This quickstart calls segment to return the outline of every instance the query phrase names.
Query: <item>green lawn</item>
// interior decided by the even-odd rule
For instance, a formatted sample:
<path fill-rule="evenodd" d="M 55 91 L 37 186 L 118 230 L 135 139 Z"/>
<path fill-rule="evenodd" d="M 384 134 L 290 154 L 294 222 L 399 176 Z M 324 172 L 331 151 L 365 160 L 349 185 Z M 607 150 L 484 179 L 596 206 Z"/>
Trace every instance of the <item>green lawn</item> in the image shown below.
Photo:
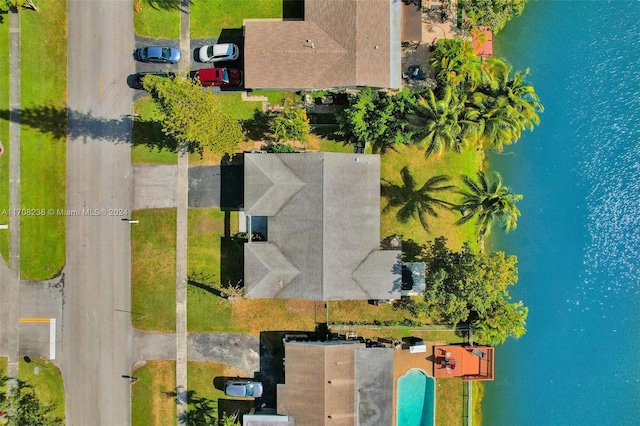
<path fill-rule="evenodd" d="M 211 401 L 210 407 L 212 408 L 208 413 L 217 417 L 218 415 L 218 398 L 230 399 L 225 395 L 223 390 L 219 389 L 214 386 L 214 379 L 219 378 L 216 383 L 224 382 L 224 377 L 231 377 L 244 376 L 245 373 L 234 367 L 212 362 L 188 362 L 187 367 L 187 376 L 188 390 L 192 392 L 195 398 L 204 398 Z M 189 411 L 194 410 L 194 405 L 189 403 Z"/>
<path fill-rule="evenodd" d="M 134 27 L 136 34 L 143 36 L 152 38 L 173 39 L 180 39 L 180 12 L 177 6 L 180 2 L 174 1 L 141 0 L 139 13 L 134 10 Z M 168 7 L 161 7 L 166 4 Z"/>
<path fill-rule="evenodd" d="M 211 331 L 214 327 L 218 330 L 231 330 L 236 328 L 231 323 L 231 315 L 232 307 L 230 303 L 219 295 L 221 284 L 220 276 L 221 270 L 221 241 L 224 236 L 224 212 L 217 208 L 196 209 L 190 208 L 188 214 L 188 276 L 189 280 L 188 293 L 188 314 L 187 323 L 189 332 L 202 332 Z M 230 224 L 233 228 L 229 233 L 237 233 L 237 212 L 230 214 Z"/>
<path fill-rule="evenodd" d="M 253 117 L 255 110 L 261 110 L 262 102 L 246 101 L 242 101 L 240 93 L 237 92 L 233 93 L 225 93 L 215 94 L 220 104 L 220 110 L 224 113 L 236 119 L 243 120 Z"/>
<path fill-rule="evenodd" d="M 134 212 L 133 219 L 140 221 L 132 227 L 132 289 L 132 311 L 147 315 L 132 325 L 142 330 L 162 332 L 175 332 L 176 299 L 176 209 L 154 209 L 152 210 L 139 210 Z"/>
<path fill-rule="evenodd" d="M 451 176 L 453 185 L 458 185 L 460 181 L 459 175 L 464 174 L 474 176 L 482 165 L 483 157 L 481 152 L 473 150 L 461 153 L 447 153 L 440 157 L 425 158 L 422 151 L 414 147 L 401 146 L 397 148 L 397 152 L 389 151 L 382 156 L 381 165 L 381 178 L 399 185 L 401 184 L 400 170 L 407 165 L 419 188 L 426 180 L 435 175 L 444 174 Z M 410 239 L 422 245 L 436 237 L 443 235 L 447 237 L 450 247 L 459 249 L 464 241 L 470 241 L 475 245 L 476 238 L 472 221 L 462 226 L 453 225 L 459 217 L 459 213 L 442 210 L 438 212 L 439 218 L 429 217 L 428 221 L 431 232 L 427 233 L 417 220 L 410 219 L 407 223 L 400 223 L 395 216 L 398 208 L 385 212 L 381 216 L 381 235 L 386 236 L 395 234 L 402 235 L 404 240 Z M 456 194 L 451 193 L 442 197 L 450 202 L 456 202 Z M 386 201 L 382 198 L 381 209 L 386 206 Z"/>
<path fill-rule="evenodd" d="M 19 366 L 19 378 L 26 383 L 32 385 L 39 400 L 44 404 L 52 403 L 55 407 L 52 415 L 64 420 L 65 416 L 65 411 L 64 388 L 61 374 L 58 368 L 52 363 L 44 359 L 38 358 L 34 358 L 30 364 L 21 359 Z M 37 367 L 38 373 L 34 373 Z"/>
<path fill-rule="evenodd" d="M 178 155 L 175 147 L 175 143 L 162 132 L 162 125 L 159 121 L 162 115 L 149 95 L 136 101 L 134 105 L 134 112 L 139 115 L 133 123 L 132 134 L 132 162 L 140 164 L 148 163 L 159 164 L 177 164 Z"/>
<path fill-rule="evenodd" d="M 234 35 L 242 35 L 243 19 L 270 18 L 282 18 L 283 14 L 283 0 L 193 0 L 190 9 L 191 38 L 194 39 L 216 37 L 220 36 L 221 30 L 226 29 L 235 29 Z"/>
<path fill-rule="evenodd" d="M 175 424 L 177 415 L 175 398 L 176 384 L 176 361 L 148 361 L 144 366 L 135 370 L 132 374 L 139 379 L 132 386 L 131 404 L 132 410 L 132 426 L 162 426 L 170 424 Z"/>
<path fill-rule="evenodd" d="M 0 110 L 9 112 L 9 22 L 8 15 L 4 15 L 3 21 L 0 25 Z M 0 119 L 0 139 L 4 148 L 4 153 L 0 158 L 0 212 L 9 209 L 9 162 L 10 158 L 9 124 L 8 120 Z M 5 231 L 0 232 L 0 254 L 8 265 L 9 262 L 9 232 Z M 8 223 L 9 215 L 0 214 L 0 223 L 4 224 Z"/>
<path fill-rule="evenodd" d="M 66 59 L 67 55 L 66 24 L 66 1 L 39 3 L 39 13 L 26 12 L 20 13 L 21 37 L 21 109 L 46 107 L 66 108 Z M 23 124 L 21 128 L 21 176 L 20 201 L 22 209 L 60 209 L 65 207 L 66 173 L 66 141 Z M 61 270 L 65 262 L 65 216 L 21 216 L 21 274 L 22 279 L 43 279 L 50 278 Z"/>

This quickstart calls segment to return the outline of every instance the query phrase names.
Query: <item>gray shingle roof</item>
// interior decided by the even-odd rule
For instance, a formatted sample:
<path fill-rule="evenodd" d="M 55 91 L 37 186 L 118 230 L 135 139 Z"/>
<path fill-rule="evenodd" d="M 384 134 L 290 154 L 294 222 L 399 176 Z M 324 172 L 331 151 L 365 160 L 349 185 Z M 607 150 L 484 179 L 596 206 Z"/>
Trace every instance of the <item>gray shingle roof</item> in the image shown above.
<path fill-rule="evenodd" d="M 380 157 L 376 155 L 325 153 L 298 153 L 294 154 L 245 154 L 245 214 L 256 216 L 268 216 L 268 241 L 245 244 L 244 264 L 245 274 L 245 293 L 248 297 L 265 298 L 271 297 L 316 300 L 349 299 L 390 299 L 399 297 L 400 281 L 399 251 L 380 251 Z"/>
<path fill-rule="evenodd" d="M 305 21 L 260 20 L 250 19 L 244 21 L 245 86 L 251 88 L 308 89 L 366 86 L 385 88 L 399 88 L 401 84 L 400 40 L 401 30 L 401 2 L 397 0 L 305 0 Z"/>

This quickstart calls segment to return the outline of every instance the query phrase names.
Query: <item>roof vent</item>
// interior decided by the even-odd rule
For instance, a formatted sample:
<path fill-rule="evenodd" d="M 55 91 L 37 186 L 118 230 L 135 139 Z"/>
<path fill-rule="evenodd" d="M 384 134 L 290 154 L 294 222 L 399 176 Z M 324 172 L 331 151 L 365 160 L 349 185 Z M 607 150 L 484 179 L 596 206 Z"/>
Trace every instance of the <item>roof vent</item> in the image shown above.
<path fill-rule="evenodd" d="M 313 49 L 315 48 L 314 44 L 311 39 L 307 39 L 304 45 L 305 47 L 309 47 Z"/>

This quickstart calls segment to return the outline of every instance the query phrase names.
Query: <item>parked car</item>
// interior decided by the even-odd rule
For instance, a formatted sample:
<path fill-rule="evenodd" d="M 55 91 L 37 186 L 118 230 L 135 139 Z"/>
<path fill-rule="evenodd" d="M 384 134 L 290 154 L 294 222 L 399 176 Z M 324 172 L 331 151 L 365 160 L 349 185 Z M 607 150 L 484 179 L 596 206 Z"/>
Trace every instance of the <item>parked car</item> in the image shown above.
<path fill-rule="evenodd" d="M 239 69 L 231 68 L 213 68 L 211 69 L 200 69 L 196 74 L 202 86 L 214 86 L 231 87 L 240 86 L 242 83 L 242 73 Z"/>
<path fill-rule="evenodd" d="M 262 383 L 247 379 L 237 379 L 226 382 L 225 387 L 225 394 L 229 396 L 251 398 L 258 398 L 262 396 L 263 392 L 263 387 Z"/>
<path fill-rule="evenodd" d="M 204 45 L 198 49 L 198 57 L 201 62 L 210 62 L 227 61 L 236 60 L 239 55 L 239 49 L 237 45 L 230 43 L 222 43 L 224 44 Z"/>
<path fill-rule="evenodd" d="M 136 89 L 143 90 L 144 89 L 143 84 L 143 78 L 148 75 L 153 75 L 166 78 L 175 78 L 175 73 L 169 72 L 142 72 L 135 74 L 131 87 Z"/>
<path fill-rule="evenodd" d="M 181 57 L 181 53 L 180 49 L 172 47 L 151 46 L 140 48 L 135 50 L 134 57 L 141 62 L 164 63 L 169 63 L 174 64 L 180 61 Z"/>

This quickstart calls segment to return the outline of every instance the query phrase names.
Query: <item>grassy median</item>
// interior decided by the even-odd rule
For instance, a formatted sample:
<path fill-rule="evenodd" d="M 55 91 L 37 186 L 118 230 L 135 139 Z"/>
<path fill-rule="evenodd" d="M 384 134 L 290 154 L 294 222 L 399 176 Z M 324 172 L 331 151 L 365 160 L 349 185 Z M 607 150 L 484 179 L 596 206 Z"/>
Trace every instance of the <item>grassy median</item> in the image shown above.
<path fill-rule="evenodd" d="M 21 106 L 22 110 L 21 133 L 21 172 L 20 203 L 22 209 L 45 209 L 40 211 L 66 208 L 66 141 L 64 136 L 58 137 L 60 128 L 66 128 L 66 123 L 59 123 L 60 117 L 48 117 L 46 111 L 57 111 L 66 109 L 66 92 L 67 64 L 66 1 L 39 3 L 39 12 L 20 11 L 21 39 Z M 47 279 L 58 273 L 65 264 L 65 216 L 28 216 L 22 215 L 20 233 L 20 274 L 22 279 Z M 50 131 L 53 126 L 59 131 Z"/>
<path fill-rule="evenodd" d="M 146 331 L 169 332 L 175 332 L 176 303 L 176 210 L 172 209 L 134 210 L 133 219 L 140 221 L 133 226 L 131 235 L 132 245 L 131 251 L 132 263 L 132 303 L 131 311 L 145 315 L 143 317 L 134 317 L 133 320 L 139 319 L 132 324 L 137 328 Z"/>
<path fill-rule="evenodd" d="M 35 393 L 41 404 L 53 404 L 54 408 L 52 416 L 65 420 L 65 409 L 64 388 L 61 374 L 59 369 L 51 362 L 41 358 L 34 358 L 30 364 L 21 359 L 19 366 L 19 379 L 34 387 Z"/>
<path fill-rule="evenodd" d="M 132 426 L 162 426 L 176 423 L 177 414 L 175 397 L 176 385 L 176 361 L 147 361 L 145 365 L 135 370 L 132 374 L 139 379 L 132 386 L 131 404 L 132 408 Z"/>
<path fill-rule="evenodd" d="M 9 215 L 3 213 L 9 209 L 10 186 L 9 175 L 10 148 L 9 133 L 9 120 L 4 118 L 0 120 L 0 142 L 3 146 L 4 152 L 0 159 L 0 223 L 5 224 L 9 222 Z M 8 116 L 10 106 L 9 79 L 9 22 L 8 15 L 4 15 L 2 23 L 0 23 L 0 109 L 3 113 L 2 116 Z M 0 231 L 0 254 L 8 265 L 9 262 L 9 232 L 5 231 Z"/>
<path fill-rule="evenodd" d="M 179 39 L 180 35 L 180 2 L 174 1 L 140 0 L 133 0 L 134 14 L 134 27 L 136 34 L 146 37 L 164 39 Z"/>

